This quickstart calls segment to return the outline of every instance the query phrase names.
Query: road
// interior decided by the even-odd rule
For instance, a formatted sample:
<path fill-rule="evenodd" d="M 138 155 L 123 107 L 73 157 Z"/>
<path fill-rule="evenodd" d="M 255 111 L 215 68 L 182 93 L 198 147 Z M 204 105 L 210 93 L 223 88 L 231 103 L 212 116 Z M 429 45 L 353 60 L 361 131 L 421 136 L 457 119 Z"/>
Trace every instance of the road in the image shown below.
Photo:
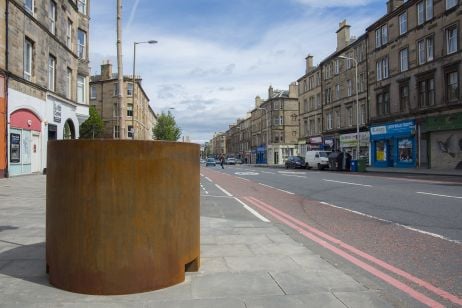
<path fill-rule="evenodd" d="M 417 176 L 413 177 L 342 173 L 310 170 L 291 170 L 271 168 L 254 168 L 240 165 L 233 166 L 201 168 L 203 183 L 213 182 L 219 186 L 220 194 L 231 195 L 277 225 L 288 234 L 373 288 L 382 288 L 406 302 L 410 298 L 418 303 L 427 305 L 462 306 L 462 179 L 454 178 Z"/>

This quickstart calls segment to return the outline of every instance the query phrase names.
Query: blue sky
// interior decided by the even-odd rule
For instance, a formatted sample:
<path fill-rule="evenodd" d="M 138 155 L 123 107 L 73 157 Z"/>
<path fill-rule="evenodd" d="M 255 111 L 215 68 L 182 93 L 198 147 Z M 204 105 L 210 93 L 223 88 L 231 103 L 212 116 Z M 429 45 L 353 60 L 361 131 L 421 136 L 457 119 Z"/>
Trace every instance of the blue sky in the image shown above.
<path fill-rule="evenodd" d="M 158 40 L 158 45 L 137 45 L 136 73 L 143 78 L 143 86 L 150 99 L 150 103 L 157 114 L 171 108 L 178 124 L 182 128 L 184 136 L 189 136 L 192 141 L 201 142 L 210 140 L 214 132 L 227 131 L 228 125 L 245 116 L 254 107 L 255 95 L 267 99 L 267 90 L 270 85 L 277 89 L 288 89 L 289 84 L 304 75 L 305 58 L 308 53 L 313 54 L 315 64 L 334 51 L 336 46 L 336 31 L 341 20 L 346 19 L 351 26 L 351 35 L 360 36 L 367 26 L 386 13 L 386 0 L 165 0 L 161 1 L 145 0 L 123 0 L 123 70 L 126 75 L 132 74 L 133 41 Z M 91 2 L 90 57 L 92 74 L 99 74 L 102 60 L 111 60 L 116 72 L 116 0 L 99 0 Z"/>

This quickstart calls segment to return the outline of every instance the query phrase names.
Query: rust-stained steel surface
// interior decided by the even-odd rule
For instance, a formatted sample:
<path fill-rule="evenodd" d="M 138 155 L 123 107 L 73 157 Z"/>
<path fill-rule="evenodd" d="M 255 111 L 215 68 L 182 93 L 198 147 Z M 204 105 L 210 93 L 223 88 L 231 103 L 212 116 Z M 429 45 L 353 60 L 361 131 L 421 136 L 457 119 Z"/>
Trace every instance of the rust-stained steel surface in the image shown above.
<path fill-rule="evenodd" d="M 66 141 L 52 141 L 48 143 L 46 205 L 46 257 L 50 283 L 59 288 L 74 292 L 90 294 L 127 294 L 155 290 L 183 282 L 185 271 L 197 271 L 199 266 L 200 245 L 199 144 L 155 141 L 109 140 L 71 140 Z"/>

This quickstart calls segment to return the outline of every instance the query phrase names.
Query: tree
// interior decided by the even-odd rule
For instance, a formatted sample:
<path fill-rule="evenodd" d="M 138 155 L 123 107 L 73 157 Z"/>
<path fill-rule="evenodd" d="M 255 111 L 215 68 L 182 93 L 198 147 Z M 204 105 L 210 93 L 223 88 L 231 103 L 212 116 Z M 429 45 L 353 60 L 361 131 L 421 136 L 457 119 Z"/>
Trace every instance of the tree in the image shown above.
<path fill-rule="evenodd" d="M 174 116 L 169 112 L 166 114 L 162 112 L 158 118 L 157 123 L 153 129 L 154 139 L 161 140 L 177 141 L 180 138 L 182 130 L 177 126 Z"/>
<path fill-rule="evenodd" d="M 90 106 L 89 111 L 89 118 L 84 122 L 80 125 L 80 138 L 83 139 L 92 139 L 101 137 L 103 135 L 104 125 L 104 124 L 100 116 L 96 110 L 95 106 Z"/>

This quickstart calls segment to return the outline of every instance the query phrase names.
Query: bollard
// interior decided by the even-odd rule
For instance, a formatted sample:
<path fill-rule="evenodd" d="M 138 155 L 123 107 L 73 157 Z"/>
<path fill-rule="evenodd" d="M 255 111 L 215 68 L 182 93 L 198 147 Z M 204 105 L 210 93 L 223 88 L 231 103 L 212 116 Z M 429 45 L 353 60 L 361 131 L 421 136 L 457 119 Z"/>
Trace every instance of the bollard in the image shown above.
<path fill-rule="evenodd" d="M 108 295 L 136 293 L 155 290 L 183 282 L 186 271 L 197 271 L 199 267 L 200 237 L 199 145 L 190 143 L 122 140 L 61 140 L 48 142 L 46 204 L 46 260 L 50 283 L 55 287 L 78 293 Z"/>

